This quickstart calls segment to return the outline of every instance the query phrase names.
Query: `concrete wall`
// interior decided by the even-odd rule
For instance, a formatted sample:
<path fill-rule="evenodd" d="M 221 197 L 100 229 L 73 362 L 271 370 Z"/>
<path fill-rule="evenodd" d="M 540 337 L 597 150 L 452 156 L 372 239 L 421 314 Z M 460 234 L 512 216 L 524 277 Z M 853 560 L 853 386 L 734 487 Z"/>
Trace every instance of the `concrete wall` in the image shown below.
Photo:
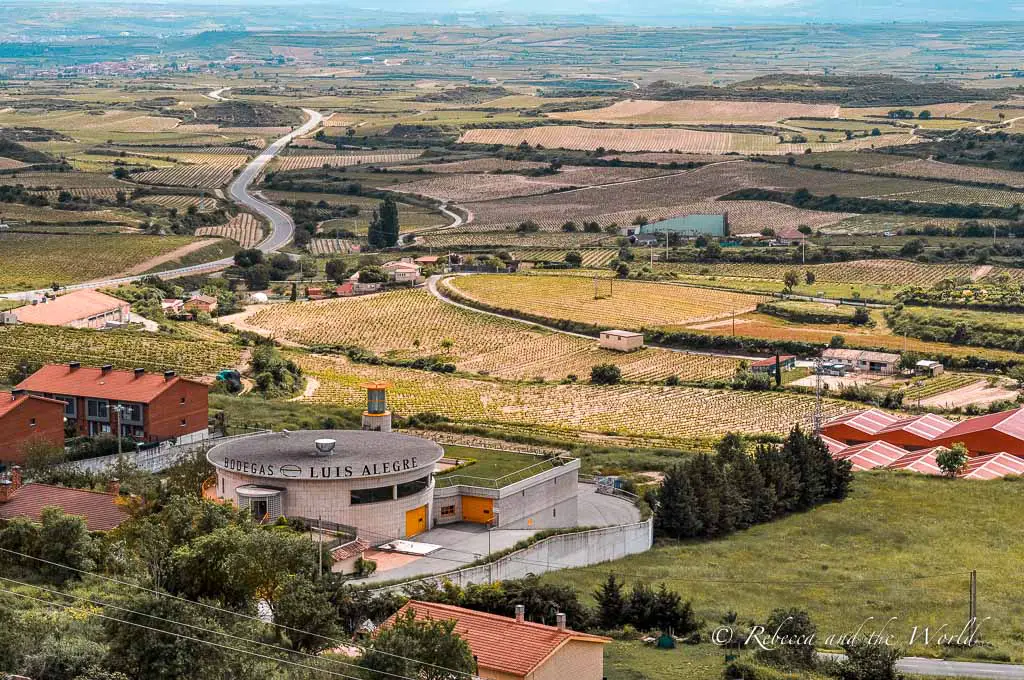
<path fill-rule="evenodd" d="M 604 676 L 604 668 L 603 657 L 605 644 L 598 642 L 587 642 L 580 640 L 570 640 L 553 654 L 536 669 L 529 680 L 601 680 Z"/>
<path fill-rule="evenodd" d="M 446 580 L 461 586 L 470 584 L 522 578 L 530 574 L 540 574 L 560 569 L 587 566 L 619 559 L 629 555 L 641 553 L 650 549 L 653 543 L 653 517 L 641 522 L 546 538 L 524 549 L 505 556 L 489 564 L 466 568 L 432 576 L 416 581 L 441 583 Z M 401 591 L 405 584 L 396 584 L 382 588 L 377 591 Z"/>

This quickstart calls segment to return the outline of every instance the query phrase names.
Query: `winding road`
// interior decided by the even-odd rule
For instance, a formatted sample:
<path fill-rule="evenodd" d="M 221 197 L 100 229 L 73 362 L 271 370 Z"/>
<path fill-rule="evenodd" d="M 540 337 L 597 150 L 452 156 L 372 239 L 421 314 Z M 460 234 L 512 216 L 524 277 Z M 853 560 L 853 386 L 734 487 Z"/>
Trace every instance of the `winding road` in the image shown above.
<path fill-rule="evenodd" d="M 309 133 L 322 123 L 323 117 L 320 113 L 310 109 L 302 109 L 308 118 L 303 125 L 268 146 L 241 171 L 228 187 L 228 195 L 232 201 L 267 219 L 270 225 L 270 234 L 255 247 L 266 253 L 276 252 L 289 243 L 294 235 L 295 223 L 287 213 L 249 190 L 251 185 L 270 161 L 287 146 L 292 139 Z M 196 273 L 215 271 L 227 267 L 233 262 L 233 258 L 224 258 L 216 261 L 158 272 L 161 277 L 173 277 Z M 63 290 L 93 289 L 131 283 L 146 278 L 152 274 L 142 274 L 68 285 Z M 30 299 L 51 289 L 39 289 L 9 293 L 0 293 L 0 298 L 19 299 Z"/>

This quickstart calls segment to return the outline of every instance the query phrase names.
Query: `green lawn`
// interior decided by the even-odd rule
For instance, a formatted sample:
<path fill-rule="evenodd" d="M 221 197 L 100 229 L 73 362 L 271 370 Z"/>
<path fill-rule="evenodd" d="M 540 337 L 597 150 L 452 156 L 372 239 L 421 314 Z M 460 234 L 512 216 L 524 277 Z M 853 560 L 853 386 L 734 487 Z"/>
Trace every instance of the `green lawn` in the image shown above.
<path fill-rule="evenodd" d="M 913 474 L 858 473 L 848 500 L 760 526 L 717 541 L 661 545 L 646 553 L 599 566 L 550 573 L 543 578 L 578 588 L 588 600 L 596 585 L 611 571 L 629 582 L 667 583 L 693 602 L 696 612 L 710 624 L 730 610 L 738 612 L 741 621 L 762 620 L 775 607 L 799 607 L 807 610 L 823 635 L 854 631 L 865 619 L 899 617 L 887 628 L 904 644 L 914 626 L 962 628 L 966 620 L 969 570 L 978 569 L 978 609 L 980 617 L 992 617 L 983 625 L 984 639 L 994 647 L 975 651 L 976 656 L 1010 655 L 1016 662 L 1024 659 L 1024 604 L 1020 579 L 1024 576 L 1024 528 L 1018 519 L 1024 495 L 1024 481 L 951 481 Z M 946 649 L 915 645 L 911 652 L 924 655 L 942 655 Z"/>
<path fill-rule="evenodd" d="M 452 445 L 445 445 L 446 458 L 457 459 L 474 459 L 476 462 L 454 471 L 437 475 L 441 477 L 456 475 L 493 480 L 542 462 L 542 458 L 533 455 Z"/>

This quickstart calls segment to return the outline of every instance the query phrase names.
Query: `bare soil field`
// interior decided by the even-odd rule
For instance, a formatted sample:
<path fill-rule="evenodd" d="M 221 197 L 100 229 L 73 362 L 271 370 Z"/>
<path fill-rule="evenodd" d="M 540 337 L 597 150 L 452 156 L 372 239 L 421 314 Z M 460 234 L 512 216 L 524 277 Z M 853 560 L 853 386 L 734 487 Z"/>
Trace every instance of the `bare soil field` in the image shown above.
<path fill-rule="evenodd" d="M 569 112 L 560 112 L 549 114 L 551 118 L 592 122 L 629 123 L 719 123 L 723 124 L 754 123 L 770 124 L 780 120 L 795 117 L 822 118 L 838 118 L 839 107 L 834 105 L 819 105 L 778 102 L 749 102 L 686 100 L 671 101 L 625 100 L 604 108 Z"/>
<path fill-rule="evenodd" d="M 982 380 L 973 384 L 920 400 L 920 406 L 944 408 L 964 407 L 971 404 L 976 404 L 980 406 L 987 406 L 995 401 L 1014 400 L 1018 397 L 1018 392 L 1004 387 L 989 387 L 987 380 Z"/>

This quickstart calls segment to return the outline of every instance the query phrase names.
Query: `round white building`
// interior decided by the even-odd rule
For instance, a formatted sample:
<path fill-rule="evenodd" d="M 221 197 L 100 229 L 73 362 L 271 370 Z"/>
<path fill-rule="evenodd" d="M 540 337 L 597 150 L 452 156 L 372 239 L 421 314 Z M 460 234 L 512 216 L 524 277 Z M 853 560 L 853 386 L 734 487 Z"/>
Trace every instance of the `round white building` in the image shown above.
<path fill-rule="evenodd" d="M 313 524 L 320 520 L 355 528 L 360 536 L 374 543 L 390 539 L 411 537 L 428 530 L 433 516 L 434 468 L 444 453 L 440 445 L 426 439 L 385 431 L 318 430 L 263 434 L 231 440 L 213 447 L 206 456 L 217 473 L 216 495 L 250 511 L 260 520 L 273 521 L 279 517 L 302 518 Z"/>

